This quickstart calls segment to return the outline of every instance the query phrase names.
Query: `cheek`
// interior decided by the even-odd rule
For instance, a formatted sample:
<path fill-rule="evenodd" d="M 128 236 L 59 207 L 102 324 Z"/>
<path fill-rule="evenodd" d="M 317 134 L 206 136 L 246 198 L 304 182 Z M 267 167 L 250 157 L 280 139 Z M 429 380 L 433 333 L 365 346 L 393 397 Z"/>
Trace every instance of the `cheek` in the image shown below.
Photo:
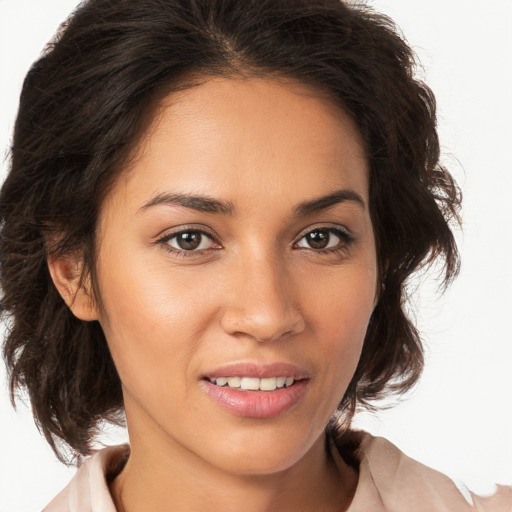
<path fill-rule="evenodd" d="M 316 293 L 312 294 L 309 299 L 310 307 L 309 312 L 316 319 L 310 323 L 315 331 L 315 337 L 317 341 L 315 348 L 326 366 L 326 377 L 331 381 L 331 385 L 338 390 L 339 398 L 343 395 L 350 381 L 359 361 L 370 317 L 373 310 L 375 299 L 375 272 L 372 266 L 360 266 L 352 269 L 341 269 L 329 279 L 324 282 L 324 287 L 316 286 Z"/>
<path fill-rule="evenodd" d="M 176 274 L 171 279 L 168 271 L 159 270 L 154 263 L 130 257 L 114 265 L 106 263 L 99 278 L 103 313 L 100 320 L 119 374 L 124 385 L 137 393 L 155 394 L 155 389 L 166 390 L 184 383 L 190 360 L 209 321 L 210 316 L 206 294 L 196 290 L 197 286 Z"/>
<path fill-rule="evenodd" d="M 313 276 L 310 280 L 308 287 L 310 291 L 308 299 L 309 309 L 315 316 L 317 326 L 327 333 L 344 338 L 351 338 L 355 341 L 363 336 L 366 331 L 367 325 L 375 303 L 376 273 L 374 264 L 356 264 L 339 268 L 329 274 Z"/>

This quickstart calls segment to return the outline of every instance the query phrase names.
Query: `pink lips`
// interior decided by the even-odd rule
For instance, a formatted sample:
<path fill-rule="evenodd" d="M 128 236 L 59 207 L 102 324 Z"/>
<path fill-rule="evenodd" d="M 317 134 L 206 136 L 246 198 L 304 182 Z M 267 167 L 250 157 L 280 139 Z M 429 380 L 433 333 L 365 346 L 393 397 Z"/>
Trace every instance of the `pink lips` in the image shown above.
<path fill-rule="evenodd" d="M 286 363 L 261 364 L 255 363 L 231 363 L 205 373 L 204 377 L 211 379 L 222 377 L 249 377 L 264 378 L 280 376 L 292 377 L 297 380 L 306 379 L 309 377 L 309 373 L 296 366 Z"/>
<path fill-rule="evenodd" d="M 307 372 L 293 365 L 282 363 L 262 365 L 249 363 L 227 365 L 206 373 L 202 382 L 205 390 L 211 399 L 226 411 L 238 416 L 257 419 L 270 418 L 283 414 L 297 404 L 304 395 L 308 387 L 309 377 Z M 294 377 L 295 383 L 289 387 L 280 388 L 273 391 L 247 391 L 234 388 L 217 386 L 211 380 L 221 377 L 254 377 L 261 378 L 280 377 Z"/>

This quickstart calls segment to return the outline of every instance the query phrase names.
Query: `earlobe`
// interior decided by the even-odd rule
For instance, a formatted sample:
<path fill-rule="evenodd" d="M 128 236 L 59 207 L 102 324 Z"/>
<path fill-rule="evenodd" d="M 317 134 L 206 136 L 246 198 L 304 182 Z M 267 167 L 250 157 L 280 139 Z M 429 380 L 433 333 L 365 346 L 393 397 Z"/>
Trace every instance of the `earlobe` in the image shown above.
<path fill-rule="evenodd" d="M 73 257 L 73 256 L 50 257 L 48 259 L 48 266 L 50 275 L 54 284 L 62 298 L 76 317 L 85 321 L 91 321 L 98 320 L 97 308 L 93 297 L 91 284 L 88 276 L 82 277 L 82 262 Z"/>

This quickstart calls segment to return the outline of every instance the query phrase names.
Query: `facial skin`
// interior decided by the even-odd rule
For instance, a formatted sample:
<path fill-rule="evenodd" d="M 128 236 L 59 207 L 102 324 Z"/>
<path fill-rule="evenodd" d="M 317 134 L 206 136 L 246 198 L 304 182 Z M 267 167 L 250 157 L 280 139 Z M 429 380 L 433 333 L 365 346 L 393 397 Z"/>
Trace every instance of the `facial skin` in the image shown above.
<path fill-rule="evenodd" d="M 323 430 L 348 386 L 358 362 L 369 318 L 376 302 L 377 265 L 374 236 L 368 206 L 368 166 L 356 126 L 330 102 L 303 85 L 268 79 L 213 78 L 198 86 L 168 97 L 137 151 L 130 169 L 123 173 L 103 204 L 98 232 L 99 246 L 97 269 L 101 308 L 78 298 L 72 306 L 77 317 L 100 320 L 122 382 L 131 447 L 131 459 L 113 487 L 116 500 L 121 493 L 125 510 L 137 510 L 137 503 L 174 504 L 176 510 L 203 510 L 207 498 L 212 510 L 268 510 L 299 510 L 311 503 L 311 510 L 329 510 L 347 501 L 355 485 L 355 473 L 338 458 L 331 467 L 326 461 Z M 282 362 L 299 368 L 307 378 L 300 399 L 281 414 L 265 418 L 244 417 L 220 406 L 206 391 L 205 377 L 217 368 L 242 362 L 259 366 Z M 177 194 L 182 204 L 191 196 L 207 197 L 221 203 L 226 211 L 207 212 L 175 202 Z M 179 249 L 188 236 L 201 242 Z M 337 194 L 330 205 L 312 202 Z"/>

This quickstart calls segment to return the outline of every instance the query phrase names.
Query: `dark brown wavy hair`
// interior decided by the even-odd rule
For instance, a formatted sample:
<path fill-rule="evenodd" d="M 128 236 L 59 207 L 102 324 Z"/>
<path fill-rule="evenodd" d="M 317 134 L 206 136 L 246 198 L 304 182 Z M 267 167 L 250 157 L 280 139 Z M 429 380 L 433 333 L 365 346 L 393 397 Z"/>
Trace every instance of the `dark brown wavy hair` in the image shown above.
<path fill-rule="evenodd" d="M 413 272 L 439 258 L 444 265 L 442 279 L 446 285 L 458 271 L 458 254 L 449 222 L 459 219 L 460 193 L 450 174 L 440 165 L 434 97 L 427 86 L 415 78 L 414 55 L 389 19 L 362 5 L 349 5 L 337 0 L 87 0 L 68 19 L 28 73 L 24 83 L 13 138 L 9 173 L 0 194 L 0 235 L 1 313 L 7 327 L 3 352 L 9 371 L 13 404 L 19 389 L 27 389 L 36 422 L 61 461 L 69 454 L 87 455 L 100 422 L 121 420 L 123 409 L 121 385 L 100 325 L 75 318 L 51 282 L 47 262 L 50 254 L 80 253 L 84 262 L 84 273 L 95 279 L 96 226 L 102 202 L 119 173 L 126 168 L 130 155 L 162 100 L 170 92 L 193 86 L 196 77 L 225 76 L 289 77 L 304 83 L 329 98 L 353 118 L 363 138 L 370 167 L 370 210 L 376 237 L 381 285 L 380 299 L 370 320 L 360 362 L 338 410 L 348 425 L 357 407 L 371 407 L 374 401 L 392 392 L 403 393 L 418 380 L 423 366 L 423 351 L 419 334 L 404 310 L 407 280 Z"/>

